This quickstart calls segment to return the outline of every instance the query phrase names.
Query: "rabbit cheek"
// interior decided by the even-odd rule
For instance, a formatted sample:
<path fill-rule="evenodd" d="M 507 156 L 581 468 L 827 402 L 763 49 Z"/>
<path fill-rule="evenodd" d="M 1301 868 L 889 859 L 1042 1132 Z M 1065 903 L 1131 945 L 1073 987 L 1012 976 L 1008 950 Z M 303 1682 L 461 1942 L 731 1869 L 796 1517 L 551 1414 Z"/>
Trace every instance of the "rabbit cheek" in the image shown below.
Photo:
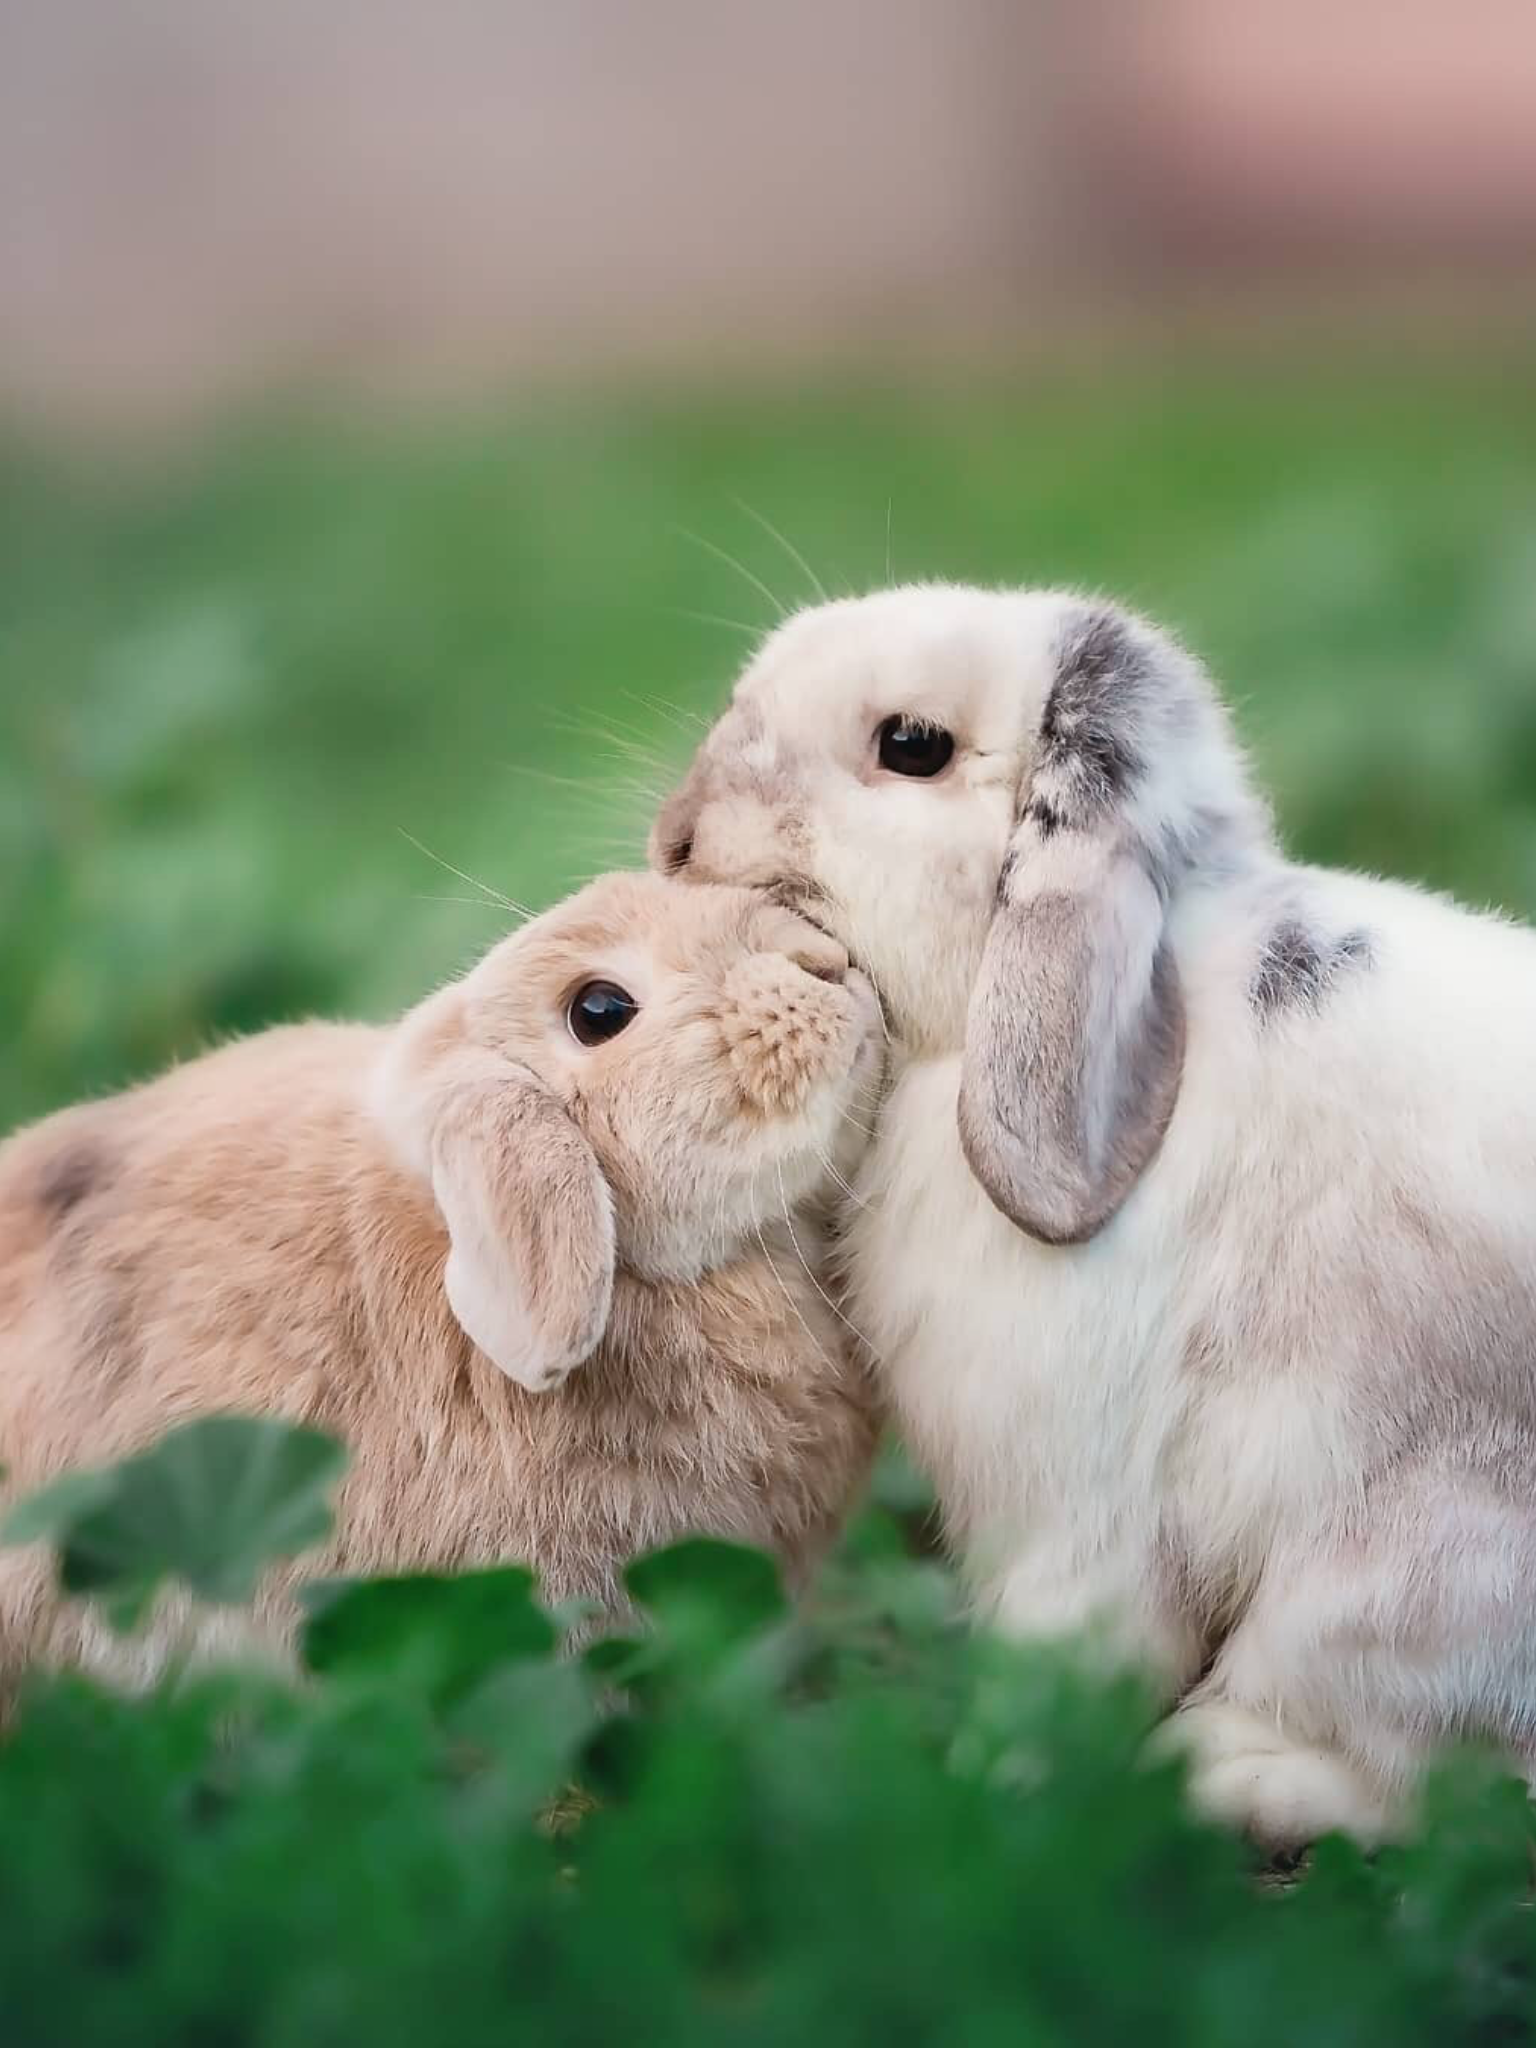
<path fill-rule="evenodd" d="M 855 1019 L 855 1003 L 846 989 L 827 985 L 795 970 L 788 962 L 759 955 L 736 968 L 727 979 L 719 1021 L 732 1075 L 746 1103 L 766 1117 L 790 1115 L 802 1109 L 815 1085 L 841 1071 L 847 1065 L 850 1031 Z"/>
<path fill-rule="evenodd" d="M 727 800 L 706 803 L 697 814 L 689 842 L 688 874 L 694 881 L 716 881 L 738 886 L 764 886 L 787 875 L 798 877 L 805 875 L 809 843 L 803 816 L 786 794 L 767 796 L 733 791 Z"/>

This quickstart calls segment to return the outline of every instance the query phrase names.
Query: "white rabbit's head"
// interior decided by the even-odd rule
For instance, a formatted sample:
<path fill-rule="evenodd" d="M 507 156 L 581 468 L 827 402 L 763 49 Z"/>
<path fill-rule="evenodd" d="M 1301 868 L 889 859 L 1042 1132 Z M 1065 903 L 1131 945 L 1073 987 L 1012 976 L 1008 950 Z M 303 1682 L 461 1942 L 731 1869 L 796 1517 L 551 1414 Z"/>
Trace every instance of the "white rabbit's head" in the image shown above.
<path fill-rule="evenodd" d="M 1238 856 L 1267 830 L 1218 703 L 1197 666 L 1163 635 L 1116 608 L 1071 594 L 920 585 L 820 607 L 791 618 L 760 650 L 652 834 L 652 861 L 671 874 L 754 885 L 808 910 L 875 979 L 897 1039 L 914 1053 L 966 1052 L 961 1131 L 977 1177 L 1020 1226 L 1050 1239 L 1083 1237 L 1108 1218 L 1156 1147 L 1178 1091 L 1182 1005 L 1162 937 L 1171 899 L 1190 874 Z"/>

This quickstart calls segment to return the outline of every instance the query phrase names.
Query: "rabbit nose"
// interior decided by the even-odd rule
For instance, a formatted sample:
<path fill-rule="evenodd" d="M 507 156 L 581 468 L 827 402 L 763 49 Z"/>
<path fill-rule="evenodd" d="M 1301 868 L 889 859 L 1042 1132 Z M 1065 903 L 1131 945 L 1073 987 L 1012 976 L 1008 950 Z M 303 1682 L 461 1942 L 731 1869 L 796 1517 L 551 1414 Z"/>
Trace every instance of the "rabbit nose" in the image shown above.
<path fill-rule="evenodd" d="M 849 969 L 843 949 L 810 927 L 774 933 L 778 941 L 737 960 L 724 978 L 719 1020 L 734 1078 L 744 1097 L 765 1113 L 782 1115 L 799 1111 L 817 1084 L 846 1069 L 852 1057 L 852 1033 L 859 1011 L 851 992 L 841 985 Z"/>

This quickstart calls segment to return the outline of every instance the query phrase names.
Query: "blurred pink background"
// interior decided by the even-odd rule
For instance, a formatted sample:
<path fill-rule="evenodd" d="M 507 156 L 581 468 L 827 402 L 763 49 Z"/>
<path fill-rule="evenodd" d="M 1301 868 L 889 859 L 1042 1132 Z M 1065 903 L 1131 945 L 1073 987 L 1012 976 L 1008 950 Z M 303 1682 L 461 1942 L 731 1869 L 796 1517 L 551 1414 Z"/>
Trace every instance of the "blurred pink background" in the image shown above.
<path fill-rule="evenodd" d="M 1526 0 L 1344 5 L 1294 0 L 784 0 L 759 8 L 691 0 L 266 0 L 0 0 L 0 410 L 42 421 L 173 419 L 286 386 L 404 394 L 491 390 L 532 375 L 678 373 L 853 355 L 864 361 L 1132 340 L 1168 315 L 1264 325 L 1390 317 L 1527 327 L 1536 283 L 1536 9 Z"/>

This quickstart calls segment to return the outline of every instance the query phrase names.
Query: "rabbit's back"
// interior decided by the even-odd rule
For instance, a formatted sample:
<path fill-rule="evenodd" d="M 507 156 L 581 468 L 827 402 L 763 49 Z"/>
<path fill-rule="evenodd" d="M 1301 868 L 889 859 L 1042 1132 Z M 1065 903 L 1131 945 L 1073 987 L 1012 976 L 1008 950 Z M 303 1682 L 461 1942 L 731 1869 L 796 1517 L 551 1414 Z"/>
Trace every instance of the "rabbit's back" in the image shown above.
<path fill-rule="evenodd" d="M 340 1436 L 351 1454 L 333 1543 L 306 1570 L 377 1572 L 517 1560 L 536 1567 L 550 1596 L 615 1601 L 624 1563 L 639 1550 L 691 1531 L 731 1535 L 775 1548 L 794 1572 L 830 1537 L 872 1453 L 875 1408 L 864 1378 L 845 1360 L 833 1312 L 787 1242 L 740 1259 L 690 1286 L 650 1286 L 620 1272 L 611 1327 L 595 1354 L 557 1391 L 534 1395 L 505 1378 L 458 1327 L 442 1289 L 448 1236 L 428 1188 L 401 1166 L 368 1109 L 368 1088 L 383 1034 L 354 1026 L 301 1026 L 228 1047 L 129 1094 L 58 1114 L 0 1147 L 0 1461 L 11 1497 L 68 1468 L 112 1460 L 195 1414 L 228 1410 L 301 1421 Z M 0 1669 L 24 1649 L 74 1657 L 105 1646 L 79 1614 L 52 1610 L 41 1558 L 25 1552 L 0 1560 Z"/>
<path fill-rule="evenodd" d="M 1276 865 L 1260 881 L 1193 900 L 1174 934 L 1188 1015 L 1183 1089 L 1160 1153 L 1118 1217 L 1088 1247 L 1057 1249 L 1015 1231 L 970 1173 L 955 1126 L 961 1059 L 913 1060 L 895 1081 L 847 1235 L 852 1313 L 880 1351 L 903 1422 L 939 1484 L 979 1595 L 1003 1610 L 1020 1555 L 1074 1578 L 1030 1533 L 1060 1514 L 1088 1552 L 1108 1529 L 1139 1523 L 1187 1605 L 1193 1588 L 1211 1588 L 1202 1624 L 1256 1578 L 1278 1527 L 1316 1527 L 1408 1463 L 1476 1471 L 1501 1492 L 1536 1500 L 1536 934 L 1395 884 Z"/>
<path fill-rule="evenodd" d="M 361 1109 L 360 1087 L 381 1035 L 360 1027 L 302 1026 L 226 1047 L 126 1094 L 64 1112 L 14 1137 L 0 1152 L 0 1449 L 14 1482 L 34 1483 L 62 1465 L 116 1456 L 186 1415 L 213 1407 L 297 1416 L 356 1402 L 364 1356 L 399 1349 L 403 1334 L 380 1320 L 393 1308 L 426 1313 L 428 1269 L 439 1239 L 430 1203 L 404 1187 Z"/>
<path fill-rule="evenodd" d="M 311 1424 L 341 1437 L 351 1454 L 334 1543 L 315 1569 L 384 1569 L 509 1554 L 522 1531 L 513 1484 L 522 1450 L 495 1395 L 500 1377 L 477 1361 L 442 1300 L 443 1232 L 428 1194 L 401 1175 L 362 1107 L 362 1091 L 382 1034 L 356 1026 L 301 1026 L 232 1045 L 121 1096 L 66 1111 L 14 1137 L 0 1152 L 0 1456 L 11 1498 L 67 1469 L 112 1461 L 199 1413 L 238 1412 Z M 26 1655 L 82 1656 L 123 1674 L 152 1671 L 161 1651 L 157 1637 L 125 1655 L 74 1607 L 60 1608 L 49 1597 L 44 1559 L 21 1552 L 0 1559 L 0 1669 Z M 280 1635 L 292 1619 L 280 1601 Z"/>

